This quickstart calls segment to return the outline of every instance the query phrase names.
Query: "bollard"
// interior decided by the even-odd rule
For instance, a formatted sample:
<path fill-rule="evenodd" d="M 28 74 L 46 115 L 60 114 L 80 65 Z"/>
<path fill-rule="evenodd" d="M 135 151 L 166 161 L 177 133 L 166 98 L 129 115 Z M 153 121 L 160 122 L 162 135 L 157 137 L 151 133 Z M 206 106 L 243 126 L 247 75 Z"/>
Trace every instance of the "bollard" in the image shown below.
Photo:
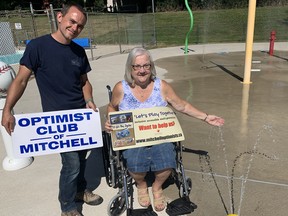
<path fill-rule="evenodd" d="M 4 170 L 9 171 L 13 171 L 21 169 L 26 167 L 30 165 L 33 161 L 34 160 L 33 157 L 17 158 L 14 156 L 12 146 L 12 138 L 7 132 L 3 126 L 1 124 L 0 129 L 2 137 L 5 147 L 7 156 L 4 159 L 2 163 L 2 166 Z M 1 98 L 0 99 L 0 118 L 2 118 L 3 108 L 5 103 L 5 99 Z"/>
<path fill-rule="evenodd" d="M 276 31 L 272 30 L 274 31 L 271 31 L 270 36 L 270 44 L 269 51 L 269 55 L 272 56 L 274 51 L 274 45 L 276 38 Z"/>
<path fill-rule="evenodd" d="M 2 163 L 3 169 L 9 171 L 17 170 L 20 169 L 24 168 L 28 166 L 33 162 L 33 158 L 32 157 L 28 158 L 29 157 L 23 158 L 16 158 L 13 153 L 12 138 L 7 132 L 3 126 L 1 124 L 0 129 L 0 130 L 5 147 L 7 155 L 4 159 Z M 8 65 L 5 63 L 0 61 L 0 119 L 2 119 L 3 109 L 5 104 L 6 98 L 7 89 L 8 89 L 12 81 L 15 77 L 15 73 L 13 69 Z"/>

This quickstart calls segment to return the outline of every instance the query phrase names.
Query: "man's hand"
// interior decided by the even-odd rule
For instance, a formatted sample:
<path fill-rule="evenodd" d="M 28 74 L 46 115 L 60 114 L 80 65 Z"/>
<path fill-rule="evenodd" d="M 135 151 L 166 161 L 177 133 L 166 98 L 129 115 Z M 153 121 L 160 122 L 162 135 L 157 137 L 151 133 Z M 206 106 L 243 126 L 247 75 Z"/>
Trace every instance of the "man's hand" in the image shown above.
<path fill-rule="evenodd" d="M 15 117 L 9 112 L 3 112 L 2 117 L 1 125 L 2 123 L 2 125 L 6 130 L 9 135 L 12 135 L 10 134 L 14 131 L 15 123 Z"/>

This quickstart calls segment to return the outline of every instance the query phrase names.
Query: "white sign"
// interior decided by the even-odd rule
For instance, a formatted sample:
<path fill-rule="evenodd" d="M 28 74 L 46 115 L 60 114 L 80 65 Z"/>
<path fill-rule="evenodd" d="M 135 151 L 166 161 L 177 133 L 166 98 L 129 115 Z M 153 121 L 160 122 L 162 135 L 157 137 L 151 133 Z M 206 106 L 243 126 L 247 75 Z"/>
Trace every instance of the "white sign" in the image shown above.
<path fill-rule="evenodd" d="M 20 30 L 22 29 L 22 27 L 21 23 L 15 23 L 15 29 Z"/>
<path fill-rule="evenodd" d="M 12 135 L 13 148 L 15 156 L 22 157 L 26 157 L 73 151 L 102 147 L 103 146 L 100 113 L 96 112 L 91 109 L 77 109 L 71 110 L 26 114 L 19 114 L 15 115 L 15 123 L 16 123 L 14 131 Z"/>

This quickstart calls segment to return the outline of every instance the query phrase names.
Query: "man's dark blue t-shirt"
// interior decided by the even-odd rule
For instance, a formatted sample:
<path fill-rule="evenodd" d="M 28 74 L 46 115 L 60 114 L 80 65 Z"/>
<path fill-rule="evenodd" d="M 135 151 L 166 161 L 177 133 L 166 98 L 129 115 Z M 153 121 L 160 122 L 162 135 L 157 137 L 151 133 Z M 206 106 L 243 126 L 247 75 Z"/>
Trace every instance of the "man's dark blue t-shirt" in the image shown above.
<path fill-rule="evenodd" d="M 85 103 L 83 95 L 81 81 L 80 79 L 81 75 L 88 73 L 91 69 L 85 50 L 80 46 L 72 41 L 69 45 L 64 45 L 58 42 L 50 35 L 47 35 L 31 40 L 27 46 L 23 56 L 20 61 L 20 64 L 25 66 L 34 72 L 40 94 L 43 111 L 52 111 L 72 109 L 82 108 L 85 107 Z"/>

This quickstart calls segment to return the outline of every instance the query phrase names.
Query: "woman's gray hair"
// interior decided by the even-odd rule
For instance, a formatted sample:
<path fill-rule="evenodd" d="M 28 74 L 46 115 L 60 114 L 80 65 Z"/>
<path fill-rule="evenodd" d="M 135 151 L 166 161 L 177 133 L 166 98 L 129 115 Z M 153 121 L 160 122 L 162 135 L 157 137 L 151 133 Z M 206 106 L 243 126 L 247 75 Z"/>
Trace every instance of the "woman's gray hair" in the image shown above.
<path fill-rule="evenodd" d="M 139 56 L 146 55 L 149 59 L 151 65 L 150 69 L 151 73 L 151 80 L 154 80 L 156 77 L 156 71 L 155 67 L 154 62 L 151 55 L 149 51 L 141 47 L 134 47 L 130 52 L 127 59 L 126 64 L 124 78 L 129 84 L 134 85 L 134 83 L 131 73 L 133 69 L 132 65 L 133 65 L 137 56 Z"/>

